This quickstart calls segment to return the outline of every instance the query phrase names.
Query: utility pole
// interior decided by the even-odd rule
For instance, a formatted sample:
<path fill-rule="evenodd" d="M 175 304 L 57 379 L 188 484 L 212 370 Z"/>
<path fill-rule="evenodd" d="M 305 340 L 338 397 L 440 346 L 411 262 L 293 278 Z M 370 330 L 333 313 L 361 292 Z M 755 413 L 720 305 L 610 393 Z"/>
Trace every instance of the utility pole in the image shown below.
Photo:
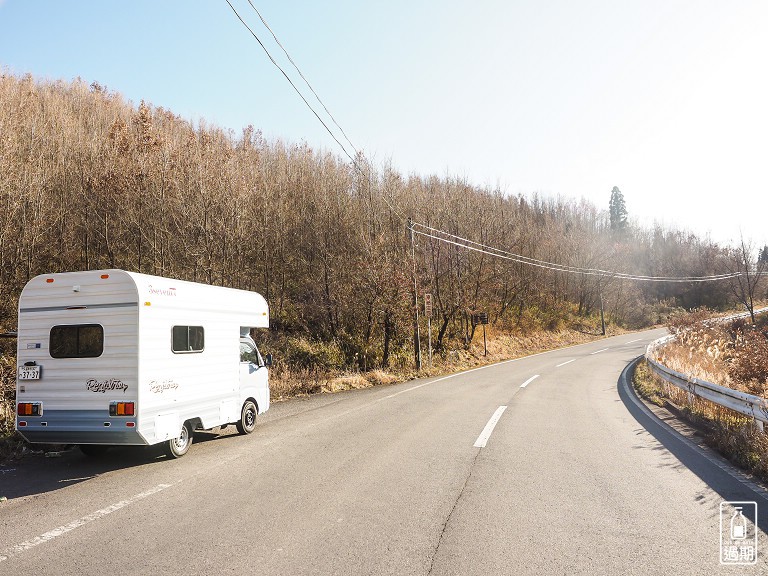
<path fill-rule="evenodd" d="M 412 266 L 413 288 L 413 298 L 412 302 L 414 311 L 414 332 L 413 336 L 414 348 L 414 356 L 416 369 L 420 371 L 422 367 L 420 340 L 419 319 L 418 292 L 416 272 L 415 247 L 415 242 L 413 225 L 413 221 L 410 217 L 408 220 L 408 229 L 410 234 L 410 238 L 412 251 Z"/>
<path fill-rule="evenodd" d="M 425 293 L 424 296 L 425 311 L 425 315 L 427 319 L 428 335 L 428 351 L 429 363 L 428 365 L 431 370 L 432 367 L 432 345 L 431 322 L 432 310 L 433 306 L 432 301 L 432 293 Z"/>
<path fill-rule="evenodd" d="M 602 293 L 602 289 L 601 285 L 602 278 L 601 276 L 599 281 L 598 279 L 598 287 L 600 306 L 600 314 L 602 331 L 602 335 L 605 336 L 606 334 L 606 328 L 604 314 L 604 305 Z"/>

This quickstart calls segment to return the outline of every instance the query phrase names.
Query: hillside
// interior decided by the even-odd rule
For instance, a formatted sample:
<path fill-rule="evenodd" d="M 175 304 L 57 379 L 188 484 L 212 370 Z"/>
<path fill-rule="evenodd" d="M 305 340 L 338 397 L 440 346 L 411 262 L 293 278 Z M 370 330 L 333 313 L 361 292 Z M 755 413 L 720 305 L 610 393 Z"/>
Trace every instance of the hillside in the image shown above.
<path fill-rule="evenodd" d="M 111 267 L 260 291 L 270 301 L 275 341 L 296 343 L 287 353 L 296 366 L 369 369 L 411 362 L 413 267 L 406 218 L 507 251 L 561 264 L 653 275 L 704 275 L 721 272 L 727 250 L 691 235 L 660 228 L 611 230 L 607 210 L 574 200 L 506 195 L 502 191 L 475 187 L 457 178 L 399 174 L 393 166 L 372 166 L 358 158 L 367 175 L 332 154 L 303 145 L 267 140 L 250 125 L 237 135 L 203 123 L 196 126 L 164 109 L 141 103 L 136 107 L 95 83 L 38 81 L 5 74 L 0 79 L 0 288 L 0 330 L 14 328 L 16 299 L 23 284 L 37 273 Z M 732 300 L 724 283 L 697 284 L 635 283 L 596 276 L 574 275 L 497 258 L 418 236 L 415 254 L 418 291 L 434 294 L 433 340 L 438 353 L 462 346 L 472 337 L 471 312 L 484 310 L 498 333 L 528 333 L 585 324 L 594 329 L 601 289 L 609 322 L 635 328 L 659 321 L 665 310 L 675 307 L 724 307 Z"/>

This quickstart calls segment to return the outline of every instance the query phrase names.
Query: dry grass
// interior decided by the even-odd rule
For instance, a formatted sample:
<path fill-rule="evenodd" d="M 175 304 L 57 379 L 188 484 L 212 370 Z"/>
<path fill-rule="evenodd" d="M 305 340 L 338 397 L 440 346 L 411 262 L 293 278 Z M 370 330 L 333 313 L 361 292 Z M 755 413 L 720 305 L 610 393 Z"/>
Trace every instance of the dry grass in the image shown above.
<path fill-rule="evenodd" d="M 364 373 L 356 372 L 341 374 L 335 372 L 315 369 L 289 369 L 284 366 L 270 373 L 270 384 L 271 396 L 274 401 L 279 401 L 298 396 L 303 396 L 318 393 L 333 393 L 347 390 L 367 388 L 374 386 L 387 385 L 402 381 L 404 377 L 380 369 Z"/>
<path fill-rule="evenodd" d="M 15 356 L 0 352 L 0 438 L 5 437 L 12 433 L 14 428 L 15 393 L 16 375 Z"/>
<path fill-rule="evenodd" d="M 646 364 L 643 360 L 636 369 L 634 384 L 639 394 L 651 402 L 662 406 L 669 402 L 682 417 L 703 430 L 706 443 L 719 452 L 733 463 L 763 480 L 768 482 L 768 435 L 760 430 L 751 419 L 733 411 L 697 397 L 689 399 L 687 393 L 659 378 L 648 369 Z"/>
<path fill-rule="evenodd" d="M 764 396 L 768 385 L 768 316 L 758 316 L 755 326 L 744 320 L 721 323 L 702 323 L 707 317 L 706 313 L 698 312 L 692 315 L 696 321 L 678 319 L 670 325 L 670 330 L 678 338 L 657 351 L 657 359 L 663 364 L 677 371 L 724 386 L 752 394 Z"/>
<path fill-rule="evenodd" d="M 658 406 L 665 406 L 666 391 L 664 385 L 664 381 L 654 377 L 646 362 L 642 361 L 637 366 L 635 370 L 634 385 L 639 394 L 648 401 Z"/>
<path fill-rule="evenodd" d="M 677 319 L 669 328 L 678 338 L 657 352 L 657 359 L 668 367 L 691 376 L 734 389 L 764 397 L 768 380 L 768 318 L 760 318 L 754 327 L 743 320 L 718 324 L 703 324 L 708 314 L 699 312 L 688 318 Z M 643 360 L 637 367 L 634 384 L 639 393 L 651 402 L 660 405 L 670 402 L 689 421 L 704 428 L 707 443 L 733 462 L 764 480 L 768 480 L 768 435 L 760 430 L 751 418 L 698 397 L 690 398 L 686 392 L 654 375 Z"/>
<path fill-rule="evenodd" d="M 16 373 L 15 356 L 4 354 L 0 350 L 0 463 L 20 455 L 24 445 L 24 440 L 14 431 L 15 417 L 15 379 Z"/>
<path fill-rule="evenodd" d="M 442 354 L 434 353 L 430 367 L 427 349 L 422 350 L 422 371 L 417 373 L 409 362 L 396 364 L 388 369 L 380 369 L 364 372 L 342 372 L 330 369 L 290 368 L 284 363 L 278 363 L 270 374 L 270 385 L 273 398 L 277 401 L 292 397 L 317 393 L 327 393 L 392 384 L 414 378 L 439 375 L 467 369 L 554 349 L 593 341 L 598 336 L 570 330 L 555 332 L 538 332 L 525 336 L 500 333 L 489 327 L 487 331 L 488 355 L 484 354 L 482 332 L 478 331 L 468 350 L 462 347 L 452 349 Z"/>

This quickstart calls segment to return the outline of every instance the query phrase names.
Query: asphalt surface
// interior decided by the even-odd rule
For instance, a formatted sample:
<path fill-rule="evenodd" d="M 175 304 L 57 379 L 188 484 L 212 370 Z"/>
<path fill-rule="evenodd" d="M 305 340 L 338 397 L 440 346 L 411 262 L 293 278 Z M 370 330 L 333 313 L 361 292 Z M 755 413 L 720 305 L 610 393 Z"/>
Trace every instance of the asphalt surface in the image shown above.
<path fill-rule="evenodd" d="M 198 433 L 187 457 L 170 461 L 152 449 L 118 448 L 96 462 L 73 450 L 56 457 L 31 456 L 0 470 L 0 530 L 0 574 L 26 575 L 149 574 L 347 574 L 440 575 L 501 574 L 768 574 L 767 493 L 647 410 L 624 384 L 626 367 L 661 330 L 617 337 L 440 378 L 273 404 L 252 435 Z M 758 502 L 758 561 L 754 566 L 720 566 L 720 503 L 725 500 Z"/>

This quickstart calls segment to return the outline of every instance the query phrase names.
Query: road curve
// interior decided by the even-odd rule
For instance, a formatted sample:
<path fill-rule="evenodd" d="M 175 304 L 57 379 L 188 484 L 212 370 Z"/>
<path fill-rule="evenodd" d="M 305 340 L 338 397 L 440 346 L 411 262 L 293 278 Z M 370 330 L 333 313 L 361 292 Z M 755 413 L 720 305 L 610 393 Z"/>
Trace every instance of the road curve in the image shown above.
<path fill-rule="evenodd" d="M 252 436 L 198 434 L 188 456 L 172 462 L 144 449 L 118 449 L 96 463 L 73 451 L 58 458 L 34 457 L 0 470 L 0 495 L 10 499 L 0 505 L 0 574 L 300 574 L 486 575 L 493 574 L 758 574 L 768 572 L 766 527 L 760 518 L 757 566 L 720 566 L 720 501 L 756 500 L 763 515 L 768 514 L 766 493 L 730 474 L 727 466 L 657 421 L 622 383 L 621 373 L 660 330 L 616 337 L 440 378 L 274 404 Z"/>

